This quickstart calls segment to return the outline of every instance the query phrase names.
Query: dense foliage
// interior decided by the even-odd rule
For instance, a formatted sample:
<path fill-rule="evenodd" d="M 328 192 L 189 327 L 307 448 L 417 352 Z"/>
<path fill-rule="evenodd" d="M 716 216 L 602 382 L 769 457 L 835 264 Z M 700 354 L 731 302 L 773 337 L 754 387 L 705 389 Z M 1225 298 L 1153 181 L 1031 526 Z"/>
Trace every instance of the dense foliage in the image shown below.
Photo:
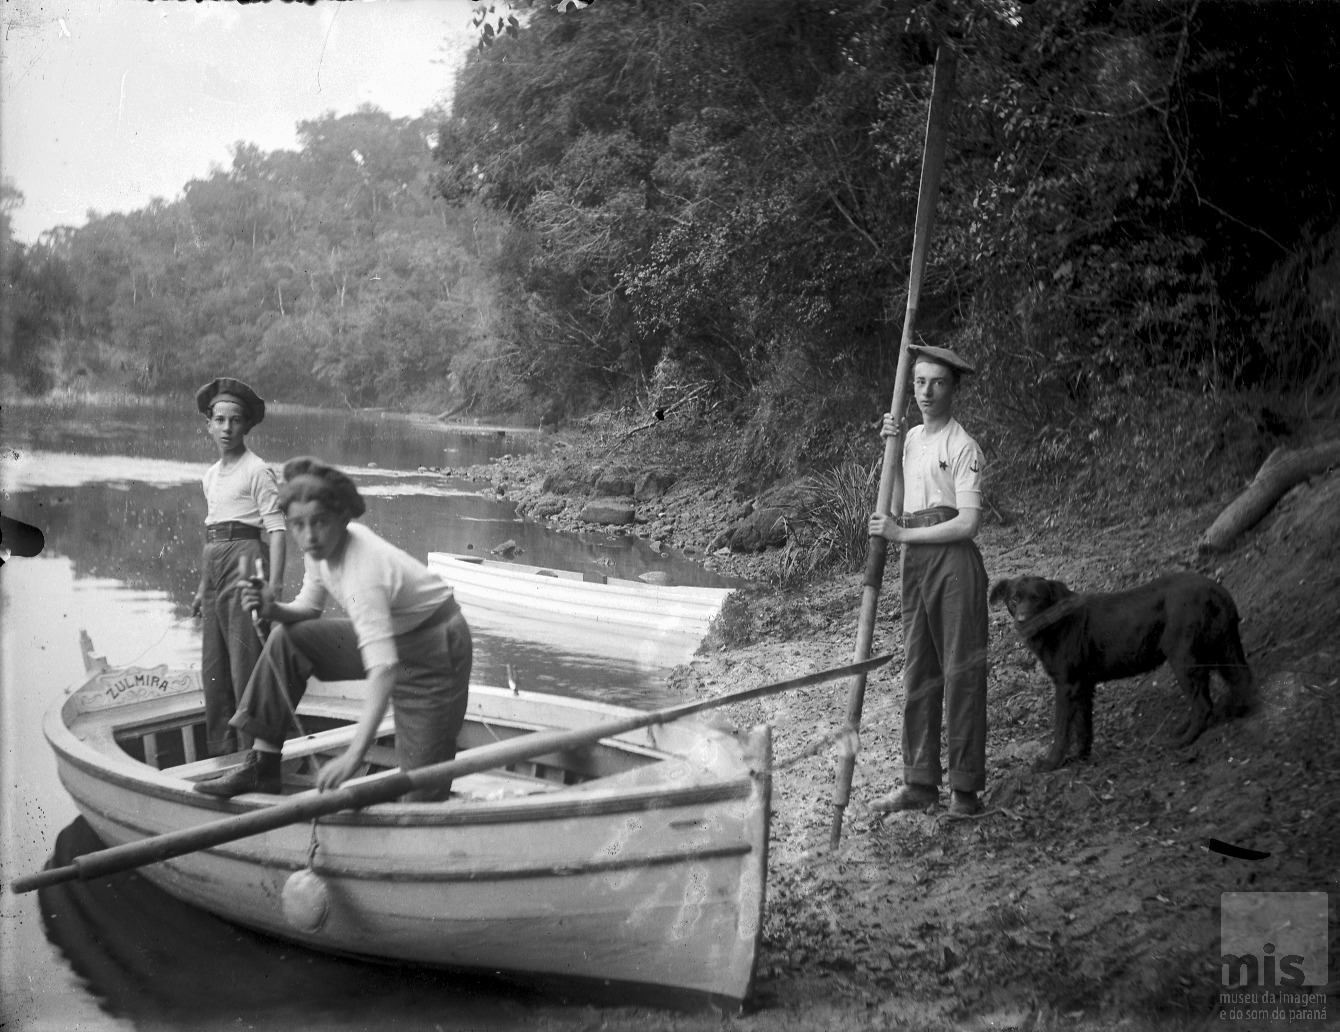
<path fill-rule="evenodd" d="M 22 193 L 6 180 L 0 187 L 0 333 L 2 367 L 26 393 L 40 393 L 52 386 L 52 375 L 47 358 L 48 352 L 61 337 L 74 309 L 74 293 L 64 264 L 53 257 L 47 247 L 26 248 L 13 240 L 10 216 L 23 202 Z"/>
<path fill-rule="evenodd" d="M 31 248 L 10 248 L 5 266 L 6 369 L 27 389 L 118 375 L 136 389 L 180 389 L 224 369 L 262 380 L 271 396 L 357 405 L 439 400 L 550 418 L 606 407 L 699 414 L 698 426 L 734 448 L 731 476 L 761 486 L 780 475 L 835 466 L 887 402 L 903 315 L 928 96 L 937 47 L 952 44 L 959 56 L 945 170 L 917 330 L 927 340 L 959 348 L 981 367 L 967 415 L 1001 470 L 1036 469 L 1087 490 L 1076 470 L 1195 477 L 1207 441 L 1186 436 L 1222 398 L 1256 386 L 1306 399 L 1340 387 L 1340 219 L 1335 205 L 1340 129 L 1330 71 L 1340 26 L 1331 4 L 1183 0 L 606 0 L 583 7 L 540 0 L 479 0 L 480 47 L 460 73 L 451 113 L 395 120 L 373 109 L 302 124 L 298 151 L 267 153 L 239 143 L 231 166 L 187 185 L 181 199 L 49 234 Z M 1149 457 L 1172 454 L 1179 466 L 1154 471 Z"/>
<path fill-rule="evenodd" d="M 856 412 L 877 412 L 892 383 L 891 359 L 901 327 L 926 106 L 936 45 L 948 39 L 961 52 L 950 144 L 919 328 L 925 338 L 961 348 L 983 366 L 983 421 L 998 444 L 1010 440 L 1037 460 L 1073 458 L 1091 441 L 1126 430 L 1150 379 L 1198 394 L 1253 383 L 1318 389 L 1340 369 L 1336 103 L 1328 71 L 1340 24 L 1326 5 L 1090 0 L 940 0 L 715 0 L 691 4 L 622 0 L 559 12 L 550 3 L 530 3 L 522 31 L 492 35 L 466 67 L 437 147 L 443 196 L 486 203 L 512 219 L 492 263 L 504 298 L 493 311 L 492 379 L 580 405 L 594 390 L 659 406 L 707 381 L 745 413 L 752 447 L 741 463 L 762 477 L 831 460 Z"/>
<path fill-rule="evenodd" d="M 449 207 L 428 189 L 432 119 L 396 119 L 367 106 L 352 115 L 325 117 L 298 125 L 299 149 L 266 153 L 245 142 L 234 146 L 231 166 L 186 184 L 181 198 L 126 214 L 92 215 L 84 227 L 57 229 L 29 248 L 11 247 L 8 287 L 21 295 L 8 339 L 17 359 L 10 367 L 29 391 L 86 381 L 144 391 L 188 388 L 224 371 L 258 380 L 270 398 L 357 405 L 447 397 L 451 358 L 464 346 L 478 319 L 480 212 Z"/>

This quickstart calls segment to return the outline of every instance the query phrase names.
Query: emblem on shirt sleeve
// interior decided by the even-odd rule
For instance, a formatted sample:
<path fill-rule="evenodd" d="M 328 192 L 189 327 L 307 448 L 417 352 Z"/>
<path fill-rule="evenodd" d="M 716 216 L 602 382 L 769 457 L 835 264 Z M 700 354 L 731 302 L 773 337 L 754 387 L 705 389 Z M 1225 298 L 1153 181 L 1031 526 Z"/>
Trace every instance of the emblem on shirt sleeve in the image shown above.
<path fill-rule="evenodd" d="M 973 460 L 969 466 L 969 470 L 973 473 L 979 473 L 982 467 L 978 460 Z"/>
<path fill-rule="evenodd" d="M 948 469 L 948 462 L 942 459 L 939 462 L 939 468 L 943 471 Z"/>

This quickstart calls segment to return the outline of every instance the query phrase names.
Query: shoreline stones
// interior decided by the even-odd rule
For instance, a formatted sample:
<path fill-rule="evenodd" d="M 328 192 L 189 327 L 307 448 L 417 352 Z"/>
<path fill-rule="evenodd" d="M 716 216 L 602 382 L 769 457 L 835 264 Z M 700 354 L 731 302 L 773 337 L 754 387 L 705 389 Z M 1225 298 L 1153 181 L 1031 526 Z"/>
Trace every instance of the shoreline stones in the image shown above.
<path fill-rule="evenodd" d="M 632 525 L 636 518 L 635 503 L 631 497 L 600 497 L 585 503 L 577 517 L 584 522 L 620 526 Z"/>

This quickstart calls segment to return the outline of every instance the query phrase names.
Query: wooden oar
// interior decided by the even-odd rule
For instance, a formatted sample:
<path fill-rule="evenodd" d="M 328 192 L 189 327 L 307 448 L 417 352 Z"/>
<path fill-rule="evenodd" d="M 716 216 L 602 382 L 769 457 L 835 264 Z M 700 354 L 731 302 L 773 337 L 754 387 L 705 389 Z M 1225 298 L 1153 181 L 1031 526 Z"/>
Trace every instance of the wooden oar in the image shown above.
<path fill-rule="evenodd" d="M 957 57 L 952 45 L 944 42 L 937 51 L 927 123 L 912 252 L 906 311 L 890 413 L 901 427 L 907 406 L 907 385 L 911 364 L 909 348 L 912 344 L 922 276 L 933 223 L 947 135 L 948 103 L 952 93 Z M 863 585 L 863 593 L 854 658 L 858 662 L 870 654 L 877 608 L 889 543 L 882 537 L 870 537 Z M 886 439 L 875 511 L 887 516 L 895 499 L 902 504 L 902 436 Z M 833 790 L 833 813 L 829 844 L 837 848 L 855 766 L 855 752 L 847 749 L 840 757 Z M 866 682 L 865 671 L 856 674 L 848 692 L 847 725 L 854 730 L 859 730 Z"/>
<path fill-rule="evenodd" d="M 432 787 L 465 775 L 499 767 L 554 751 L 592 745 L 603 739 L 637 729 L 667 723 L 695 713 L 844 677 L 880 666 L 892 658 L 891 654 L 707 699 L 697 700 L 629 716 L 581 729 L 538 732 L 468 750 L 452 760 L 407 771 L 388 771 L 327 792 L 308 791 L 287 801 L 263 809 L 113 847 L 76 857 L 69 865 L 48 869 L 15 879 L 10 886 L 17 894 L 72 880 L 86 880 L 128 870 L 333 813 L 397 799 L 411 790 Z"/>

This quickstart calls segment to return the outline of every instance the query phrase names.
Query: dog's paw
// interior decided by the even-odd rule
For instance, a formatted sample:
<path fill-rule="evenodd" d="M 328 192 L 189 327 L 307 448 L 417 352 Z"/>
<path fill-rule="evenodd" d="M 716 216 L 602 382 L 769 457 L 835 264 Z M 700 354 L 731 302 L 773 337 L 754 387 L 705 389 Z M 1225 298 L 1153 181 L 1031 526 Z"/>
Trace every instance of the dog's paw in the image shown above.
<path fill-rule="evenodd" d="M 1062 757 L 1054 757 L 1049 754 L 1036 760 L 1031 766 L 1032 771 L 1036 773 L 1043 773 L 1053 771 L 1062 766 Z"/>
<path fill-rule="evenodd" d="M 1173 743 L 1176 748 L 1183 748 L 1189 745 L 1202 735 L 1210 723 L 1209 714 L 1193 713 L 1184 724 L 1174 731 L 1173 738 Z"/>

